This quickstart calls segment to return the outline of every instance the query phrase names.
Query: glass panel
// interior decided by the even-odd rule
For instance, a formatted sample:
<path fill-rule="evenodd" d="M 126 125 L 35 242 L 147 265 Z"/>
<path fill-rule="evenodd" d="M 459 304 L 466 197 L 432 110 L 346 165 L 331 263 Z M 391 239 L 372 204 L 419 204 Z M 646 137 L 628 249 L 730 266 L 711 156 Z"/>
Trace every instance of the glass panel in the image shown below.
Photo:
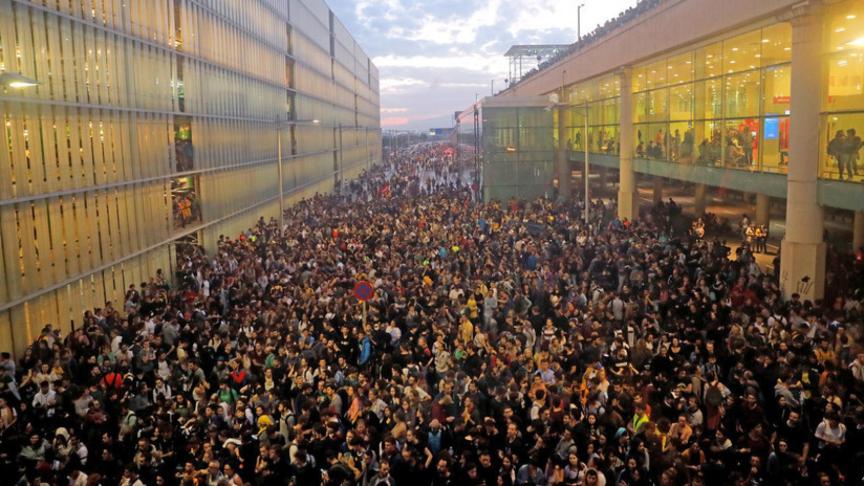
<path fill-rule="evenodd" d="M 767 116 L 788 114 L 790 106 L 791 80 L 791 66 L 786 65 L 766 68 L 763 72 L 764 93 L 763 98 L 763 114 Z"/>
<path fill-rule="evenodd" d="M 619 122 L 619 112 L 620 98 L 611 98 L 613 99 L 608 99 L 603 102 L 603 124 L 614 124 Z"/>
<path fill-rule="evenodd" d="M 516 127 L 518 123 L 517 111 L 515 108 L 511 109 L 504 109 L 498 108 L 488 109 L 489 108 L 483 110 L 483 124 L 492 128 L 501 127 Z"/>
<path fill-rule="evenodd" d="M 667 67 L 669 84 L 677 84 L 692 81 L 693 77 L 693 52 L 689 52 L 684 54 L 679 55 L 669 58 Z"/>
<path fill-rule="evenodd" d="M 584 127 L 580 125 L 581 126 L 576 126 L 568 130 L 569 135 L 568 138 L 569 142 L 568 145 L 571 151 L 582 152 L 584 151 L 584 145 L 583 145 L 585 138 Z"/>
<path fill-rule="evenodd" d="M 695 132 L 692 122 L 677 122 L 670 124 L 670 143 L 669 154 L 670 160 L 680 163 L 691 164 L 695 161 L 696 146 L 695 141 Z"/>
<path fill-rule="evenodd" d="M 668 75 L 667 71 L 666 60 L 662 60 L 651 64 L 646 67 L 647 85 L 646 85 L 648 89 L 657 88 L 664 86 L 668 83 Z"/>
<path fill-rule="evenodd" d="M 174 123 L 175 152 L 176 164 L 176 172 L 182 172 L 189 171 L 194 169 L 194 159 L 192 139 L 191 117 L 176 117 Z"/>
<path fill-rule="evenodd" d="M 826 57 L 828 64 L 828 76 L 827 97 L 823 101 L 823 111 L 830 111 L 859 110 L 864 108 L 864 44 L 860 50 L 836 53 Z"/>
<path fill-rule="evenodd" d="M 791 61 L 791 25 L 787 23 L 779 23 L 763 29 L 762 34 L 762 43 L 761 62 L 762 66 L 767 66 Z"/>
<path fill-rule="evenodd" d="M 618 153 L 618 126 L 609 125 L 607 126 L 597 126 L 589 127 L 589 151 L 593 153 L 615 154 Z"/>
<path fill-rule="evenodd" d="M 722 44 L 718 42 L 696 50 L 694 60 L 695 79 L 702 79 L 722 75 Z"/>
<path fill-rule="evenodd" d="M 721 94 L 722 81 L 718 78 L 695 83 L 695 106 L 694 119 L 711 119 L 722 117 Z"/>
<path fill-rule="evenodd" d="M 616 75 L 611 75 L 603 78 L 597 81 L 598 92 L 601 99 L 620 96 L 620 78 Z"/>
<path fill-rule="evenodd" d="M 669 115 L 669 120 L 691 120 L 693 117 L 693 84 L 686 84 L 670 88 Z"/>
<path fill-rule="evenodd" d="M 634 107 L 633 108 L 633 119 L 634 123 L 636 123 L 648 121 L 647 112 L 648 94 L 644 92 L 642 93 L 638 93 L 633 96 Z"/>
<path fill-rule="evenodd" d="M 511 127 L 512 128 L 485 128 L 484 137 L 486 140 L 486 144 L 487 150 L 498 152 L 503 152 L 509 147 L 515 149 L 516 141 L 516 129 Z"/>
<path fill-rule="evenodd" d="M 758 68 L 760 66 L 761 44 L 761 31 L 758 30 L 729 39 L 723 41 L 723 48 L 724 72 L 729 73 Z"/>
<path fill-rule="evenodd" d="M 631 87 L 633 94 L 647 89 L 647 80 L 645 76 L 645 67 L 637 67 L 632 70 L 631 77 Z"/>
<path fill-rule="evenodd" d="M 725 122 L 726 135 L 724 159 L 726 167 L 739 168 L 756 169 L 754 162 L 757 158 L 759 125 L 757 118 L 748 118 L 747 119 L 729 120 Z"/>
<path fill-rule="evenodd" d="M 760 90 L 760 72 L 752 71 L 744 73 L 725 77 L 726 103 L 726 117 L 758 116 L 759 112 Z"/>
<path fill-rule="evenodd" d="M 636 153 L 637 157 L 659 159 L 666 159 L 669 139 L 666 123 L 655 123 L 653 124 L 645 124 L 636 126 Z"/>
<path fill-rule="evenodd" d="M 719 165 L 722 152 L 720 123 L 711 121 L 696 121 L 694 124 L 694 138 L 698 143 L 696 153 L 696 163 L 702 165 Z"/>
<path fill-rule="evenodd" d="M 604 119 L 603 102 L 595 102 L 590 104 L 589 105 L 589 125 L 601 125 L 607 123 Z"/>
<path fill-rule="evenodd" d="M 668 89 L 659 89 L 657 90 L 649 91 L 647 101 L 647 117 L 649 121 L 664 121 L 668 119 Z"/>
<path fill-rule="evenodd" d="M 861 135 L 864 131 L 864 111 L 855 113 L 837 114 L 823 116 L 820 140 L 821 167 L 822 177 L 832 179 L 852 179 L 861 182 L 864 169 L 861 159 Z"/>
<path fill-rule="evenodd" d="M 612 154 L 616 154 L 620 153 L 619 146 L 620 141 L 619 136 L 619 125 L 610 125 L 603 128 L 605 136 L 604 137 L 600 148 L 603 153 Z"/>
<path fill-rule="evenodd" d="M 788 116 L 782 117 L 768 117 L 763 120 L 763 126 L 761 142 L 762 145 L 761 150 L 761 170 L 768 172 L 785 172 L 788 166 L 789 131 L 790 121 Z"/>
<path fill-rule="evenodd" d="M 838 52 L 864 48 L 864 2 L 851 0 L 845 2 L 841 2 L 831 7 L 829 13 L 826 17 L 828 24 L 826 30 L 829 40 L 826 48 L 831 52 Z"/>

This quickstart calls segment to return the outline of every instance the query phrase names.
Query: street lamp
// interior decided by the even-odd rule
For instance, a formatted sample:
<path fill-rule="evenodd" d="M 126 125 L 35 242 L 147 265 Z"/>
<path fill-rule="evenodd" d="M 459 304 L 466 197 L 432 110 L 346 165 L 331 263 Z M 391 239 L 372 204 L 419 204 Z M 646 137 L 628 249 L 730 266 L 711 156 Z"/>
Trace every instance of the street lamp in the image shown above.
<path fill-rule="evenodd" d="M 3 72 L 0 75 L 0 85 L 12 89 L 22 89 L 39 85 L 38 81 L 32 78 L 27 77 L 19 73 Z"/>
<path fill-rule="evenodd" d="M 584 182 L 584 205 L 585 203 L 584 212 L 584 219 L 587 229 L 589 221 L 590 196 L 589 191 L 589 166 L 588 131 L 588 127 L 589 105 L 586 97 L 585 103 L 584 124 L 583 149 L 584 147 L 584 166 L 583 170 Z"/>
<path fill-rule="evenodd" d="M 577 40 L 581 42 L 581 10 L 585 5 L 584 3 L 577 6 Z"/>

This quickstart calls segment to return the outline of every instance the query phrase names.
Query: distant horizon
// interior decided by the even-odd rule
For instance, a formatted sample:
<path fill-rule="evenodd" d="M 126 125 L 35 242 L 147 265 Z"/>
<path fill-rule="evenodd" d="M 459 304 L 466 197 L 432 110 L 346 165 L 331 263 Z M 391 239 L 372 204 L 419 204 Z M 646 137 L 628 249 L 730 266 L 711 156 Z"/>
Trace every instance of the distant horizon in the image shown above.
<path fill-rule="evenodd" d="M 544 0 L 435 0 L 424 2 L 413 0 L 327 0 L 333 12 L 342 21 L 379 69 L 382 129 L 424 130 L 454 126 L 453 114 L 470 106 L 477 98 L 491 95 L 493 79 L 496 92 L 504 89 L 508 71 L 508 62 L 503 54 L 514 44 L 571 44 L 577 40 L 577 7 L 580 1 Z M 635 4 L 639 0 L 581 0 L 585 5 L 582 9 L 582 32 L 586 34 Z"/>

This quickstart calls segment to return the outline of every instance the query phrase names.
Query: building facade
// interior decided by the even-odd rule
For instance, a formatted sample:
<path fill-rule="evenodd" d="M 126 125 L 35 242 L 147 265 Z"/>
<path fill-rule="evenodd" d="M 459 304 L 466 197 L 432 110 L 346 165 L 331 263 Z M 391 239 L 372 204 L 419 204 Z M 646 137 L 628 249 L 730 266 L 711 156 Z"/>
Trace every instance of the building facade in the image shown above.
<path fill-rule="evenodd" d="M 854 141 L 864 130 L 864 3 L 859 0 L 724 0 L 664 0 L 656 6 L 502 92 L 500 96 L 525 97 L 556 94 L 563 103 L 556 105 L 555 133 L 559 152 L 569 154 L 569 163 L 582 163 L 587 150 L 590 163 L 619 169 L 619 216 L 636 217 L 635 182 L 636 173 L 697 183 L 697 194 L 704 194 L 704 186 L 723 187 L 757 194 L 757 214 L 766 213 L 771 197 L 786 199 L 786 233 L 781 252 L 781 283 L 788 293 L 799 292 L 805 298 L 821 297 L 825 282 L 824 207 L 854 211 L 854 245 L 864 245 L 864 167 Z"/>
<path fill-rule="evenodd" d="M 159 269 L 169 279 L 186 244 L 197 244 L 212 252 L 220 236 L 236 236 L 262 218 L 278 217 L 280 206 L 310 195 L 327 192 L 381 159 L 378 70 L 322 0 L 135 0 L 0 0 L 0 71 L 39 81 L 37 86 L 16 89 L 9 83 L 0 86 L 0 115 L 3 131 L 0 163 L 0 350 L 22 351 L 48 323 L 67 332 L 80 322 L 83 312 L 112 302 L 121 306 L 126 288 L 152 279 Z"/>

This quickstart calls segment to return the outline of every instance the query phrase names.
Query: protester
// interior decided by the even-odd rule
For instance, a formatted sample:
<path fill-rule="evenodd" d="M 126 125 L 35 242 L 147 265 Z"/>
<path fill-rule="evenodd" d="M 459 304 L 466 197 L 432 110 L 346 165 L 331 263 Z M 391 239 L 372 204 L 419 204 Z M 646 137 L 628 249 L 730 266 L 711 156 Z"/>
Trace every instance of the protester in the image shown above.
<path fill-rule="evenodd" d="M 735 256 L 716 238 L 688 236 L 691 225 L 674 202 L 658 204 L 635 221 L 618 221 L 612 204 L 592 201 L 590 226 L 584 223 L 579 203 L 563 205 L 544 200 L 479 203 L 468 169 L 443 156 L 441 145 L 421 145 L 391 154 L 392 164 L 376 166 L 335 195 L 313 197 L 286 211 L 284 228 L 263 220 L 237 238 L 220 237 L 215 255 L 185 244 L 173 283 L 160 272 L 147 282 L 129 288 L 123 306 L 111 303 L 87 313 L 82 324 L 65 336 L 49 325 L 16 361 L 0 356 L 0 466 L 8 484 L 91 485 L 442 485 L 861 484 L 864 444 L 864 353 L 861 346 L 861 264 L 831 266 L 839 283 L 830 290 L 840 301 L 782 300 L 777 280 L 753 270 L 753 256 L 746 250 Z M 365 307 L 352 295 L 359 280 L 370 281 L 375 293 Z"/>

